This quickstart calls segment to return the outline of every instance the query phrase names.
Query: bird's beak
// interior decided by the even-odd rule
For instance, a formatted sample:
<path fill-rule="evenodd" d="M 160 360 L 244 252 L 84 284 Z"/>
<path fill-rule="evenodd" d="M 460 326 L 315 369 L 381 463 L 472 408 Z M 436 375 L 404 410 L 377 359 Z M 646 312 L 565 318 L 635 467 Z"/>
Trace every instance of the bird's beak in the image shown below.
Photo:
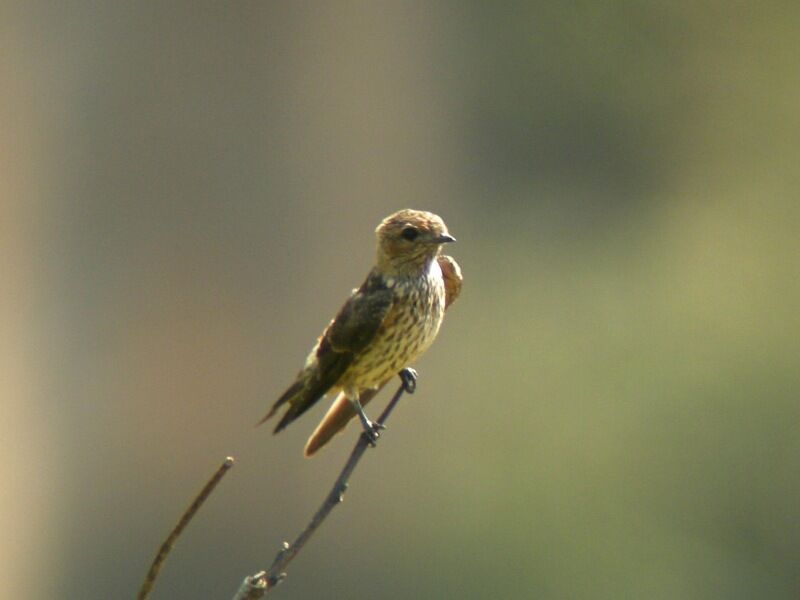
<path fill-rule="evenodd" d="M 449 243 L 457 241 L 454 237 L 448 234 L 443 234 L 436 237 L 430 241 L 437 244 Z"/>

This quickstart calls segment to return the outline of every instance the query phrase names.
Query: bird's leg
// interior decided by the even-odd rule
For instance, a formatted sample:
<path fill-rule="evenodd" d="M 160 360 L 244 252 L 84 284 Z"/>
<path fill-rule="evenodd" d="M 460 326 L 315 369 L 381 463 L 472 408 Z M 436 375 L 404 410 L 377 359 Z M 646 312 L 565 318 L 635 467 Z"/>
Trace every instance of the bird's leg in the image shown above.
<path fill-rule="evenodd" d="M 402 382 L 404 391 L 409 394 L 413 394 L 416 389 L 416 383 L 418 376 L 417 372 L 413 368 L 407 367 L 398 372 L 398 374 Z"/>
<path fill-rule="evenodd" d="M 358 390 L 350 388 L 345 394 L 350 401 L 362 425 L 363 431 L 370 445 L 374 447 L 380 435 L 380 431 L 386 428 L 380 423 L 371 421 L 367 416 L 360 402 Z M 403 391 L 409 394 L 413 394 L 416 389 L 416 383 L 418 376 L 417 372 L 412 368 L 406 367 L 398 373 L 402 383 Z"/>
<path fill-rule="evenodd" d="M 367 416 L 359 400 L 359 393 L 355 390 L 350 390 L 347 396 L 359 417 L 365 435 L 370 445 L 374 447 L 379 437 L 379 431 L 384 428 L 382 425 L 372 422 Z"/>

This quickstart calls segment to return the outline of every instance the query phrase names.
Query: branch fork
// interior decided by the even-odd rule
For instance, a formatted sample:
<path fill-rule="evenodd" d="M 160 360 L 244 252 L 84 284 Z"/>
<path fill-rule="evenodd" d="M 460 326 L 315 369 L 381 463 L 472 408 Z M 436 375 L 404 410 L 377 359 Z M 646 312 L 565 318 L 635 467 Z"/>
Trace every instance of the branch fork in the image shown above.
<path fill-rule="evenodd" d="M 374 439 L 364 431 L 360 436 L 345 465 L 323 503 L 314 515 L 308 525 L 292 544 L 284 541 L 268 571 L 261 571 L 245 577 L 233 600 L 253 600 L 262 597 L 277 586 L 287 576 L 285 569 L 300 551 L 336 505 L 342 502 L 348 487 L 348 481 L 367 448 L 375 446 Z M 160 548 L 142 584 L 137 596 L 137 600 L 147 600 L 164 563 L 180 535 L 234 463 L 234 458 L 227 457 L 183 514 Z M 383 430 L 386 421 L 404 393 L 413 394 L 416 388 L 417 373 L 412 369 L 406 368 L 399 373 L 402 383 L 376 422 L 376 427 Z"/>
<path fill-rule="evenodd" d="M 344 467 L 326 498 L 307 526 L 292 544 L 284 542 L 268 571 L 261 571 L 246 577 L 232 600 L 252 600 L 261 598 L 286 578 L 285 569 L 300 551 L 335 506 L 342 502 L 348 487 L 348 480 L 366 450 L 374 445 L 366 432 L 362 432 Z M 413 369 L 407 368 L 399 373 L 402 383 L 376 422 L 379 427 L 383 426 L 404 393 L 413 394 L 416 389 L 417 374 Z"/>

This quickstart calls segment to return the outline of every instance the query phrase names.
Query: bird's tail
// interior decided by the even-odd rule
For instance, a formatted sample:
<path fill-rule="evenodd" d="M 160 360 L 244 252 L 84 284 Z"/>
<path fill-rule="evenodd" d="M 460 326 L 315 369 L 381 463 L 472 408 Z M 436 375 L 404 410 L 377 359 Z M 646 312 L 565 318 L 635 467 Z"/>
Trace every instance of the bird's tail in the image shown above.
<path fill-rule="evenodd" d="M 337 397 L 320 423 L 309 438 L 304 449 L 304 454 L 307 458 L 312 456 L 336 434 L 343 430 L 356 413 L 351 402 L 344 393 L 340 393 Z M 363 407 L 381 390 L 377 388 L 364 391 L 359 395 L 359 400 Z"/>

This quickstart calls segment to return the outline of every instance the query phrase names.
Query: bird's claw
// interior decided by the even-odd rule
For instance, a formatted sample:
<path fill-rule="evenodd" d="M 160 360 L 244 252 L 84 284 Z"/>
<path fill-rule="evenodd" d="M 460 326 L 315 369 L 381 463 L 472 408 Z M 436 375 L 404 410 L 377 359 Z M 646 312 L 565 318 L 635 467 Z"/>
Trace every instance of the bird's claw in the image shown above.
<path fill-rule="evenodd" d="M 386 427 L 379 423 L 368 421 L 364 428 L 363 433 L 366 439 L 370 446 L 375 447 L 378 440 L 380 436 L 380 431 L 385 429 Z"/>
<path fill-rule="evenodd" d="M 412 368 L 408 367 L 403 369 L 399 372 L 399 376 L 402 382 L 403 388 L 406 393 L 411 394 L 415 393 L 416 387 L 416 383 L 418 376 L 417 372 Z"/>

